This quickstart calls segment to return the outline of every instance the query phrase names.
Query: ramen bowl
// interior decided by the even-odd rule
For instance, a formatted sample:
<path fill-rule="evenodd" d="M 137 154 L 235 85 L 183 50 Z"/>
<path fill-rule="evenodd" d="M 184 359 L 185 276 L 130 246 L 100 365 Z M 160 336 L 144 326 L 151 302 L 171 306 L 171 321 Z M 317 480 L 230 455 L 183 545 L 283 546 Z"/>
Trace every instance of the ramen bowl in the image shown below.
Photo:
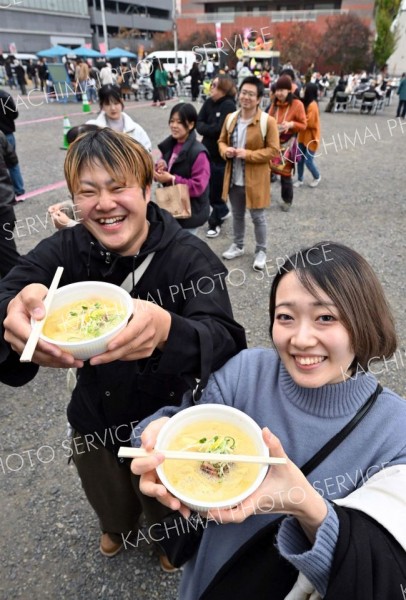
<path fill-rule="evenodd" d="M 133 311 L 133 301 L 130 295 L 124 289 L 110 283 L 94 281 L 85 281 L 67 285 L 56 290 L 41 334 L 39 339 L 54 345 L 71 354 L 77 359 L 86 360 L 106 351 L 108 343 L 121 331 L 125 328 Z"/>
<path fill-rule="evenodd" d="M 214 404 L 203 404 L 182 410 L 165 423 L 158 435 L 155 446 L 156 451 L 173 450 L 208 452 L 224 452 L 224 461 L 218 462 L 177 459 L 167 459 L 157 467 L 157 473 L 162 483 L 170 493 L 191 509 L 200 512 L 205 512 L 217 508 L 228 508 L 237 505 L 249 496 L 259 487 L 267 473 L 268 466 L 260 463 L 232 463 L 232 454 L 245 454 L 269 457 L 269 452 L 263 440 L 261 429 L 250 416 L 233 407 Z"/>

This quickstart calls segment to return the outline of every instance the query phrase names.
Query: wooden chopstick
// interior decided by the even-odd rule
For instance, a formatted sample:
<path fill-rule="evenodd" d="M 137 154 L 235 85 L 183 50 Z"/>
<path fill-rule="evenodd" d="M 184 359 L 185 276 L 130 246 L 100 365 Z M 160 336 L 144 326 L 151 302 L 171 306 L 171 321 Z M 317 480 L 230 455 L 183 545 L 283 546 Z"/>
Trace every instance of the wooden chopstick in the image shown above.
<path fill-rule="evenodd" d="M 45 314 L 43 319 L 39 321 L 35 321 L 30 334 L 20 358 L 20 362 L 31 362 L 32 357 L 36 347 L 52 302 L 54 294 L 57 288 L 64 269 L 63 267 L 58 267 L 52 281 L 45 299 L 44 298 Z"/>
<path fill-rule="evenodd" d="M 166 459 L 196 460 L 200 461 L 220 462 L 239 462 L 274 465 L 275 464 L 286 464 L 286 458 L 269 457 L 256 455 L 248 455 L 228 454 L 196 452 L 167 450 L 161 451 L 156 451 L 148 452 L 142 448 L 120 447 L 118 454 L 119 457 L 128 458 L 142 458 L 150 456 L 156 453 L 163 454 Z"/>

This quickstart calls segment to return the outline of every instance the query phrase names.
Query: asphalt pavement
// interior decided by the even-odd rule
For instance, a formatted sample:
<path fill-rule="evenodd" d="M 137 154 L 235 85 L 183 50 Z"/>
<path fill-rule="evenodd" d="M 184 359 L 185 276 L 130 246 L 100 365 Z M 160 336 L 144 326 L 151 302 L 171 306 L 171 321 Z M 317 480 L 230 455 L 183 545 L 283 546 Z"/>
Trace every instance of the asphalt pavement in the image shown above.
<path fill-rule="evenodd" d="M 0 483 L 1 525 L 0 600 L 34 600 L 48 598 L 54 600 L 174 600 L 180 575 L 162 573 L 153 549 L 144 541 L 111 559 L 104 558 L 98 551 L 99 531 L 97 521 L 85 498 L 73 465 L 67 465 L 68 449 L 65 412 L 68 399 L 64 371 L 42 368 L 35 380 L 21 388 L 0 387 Z M 246 327 L 249 346 L 269 346 L 267 306 L 270 284 L 278 266 L 286 255 L 321 240 L 341 241 L 359 251 L 370 261 L 383 283 L 396 317 L 400 343 L 395 358 L 376 367 L 381 382 L 404 396 L 406 385 L 406 326 L 404 311 L 406 263 L 405 220 L 405 170 L 406 122 L 395 118 L 397 98 L 376 115 L 324 113 L 325 101 L 321 103 L 322 141 L 317 162 L 323 179 L 317 188 L 309 188 L 310 176 L 305 172 L 305 185 L 295 191 L 293 209 L 287 214 L 280 210 L 280 182 L 272 184 L 272 204 L 267 213 L 269 228 L 268 265 L 263 273 L 255 273 L 252 268 L 254 246 L 252 226 L 248 215 L 246 255 L 226 264 L 230 271 L 228 285 L 236 318 Z M 68 115 L 72 126 L 83 123 L 97 112 L 97 106 L 92 106 L 93 114 L 83 113 L 81 103 L 47 103 L 44 96 L 31 94 L 29 98 L 16 98 L 20 114 L 17 124 L 17 150 L 26 187 L 26 200 L 16 205 L 17 227 L 15 233 L 19 251 L 25 253 L 54 231 L 46 212 L 49 205 L 67 199 L 69 194 L 63 183 L 63 116 Z M 149 134 L 154 147 L 169 133 L 168 124 L 169 110 L 151 107 L 149 102 L 126 102 L 126 110 Z M 219 256 L 233 242 L 230 218 L 219 237 L 207 242 Z M 199 235 L 205 239 L 203 228 Z"/>

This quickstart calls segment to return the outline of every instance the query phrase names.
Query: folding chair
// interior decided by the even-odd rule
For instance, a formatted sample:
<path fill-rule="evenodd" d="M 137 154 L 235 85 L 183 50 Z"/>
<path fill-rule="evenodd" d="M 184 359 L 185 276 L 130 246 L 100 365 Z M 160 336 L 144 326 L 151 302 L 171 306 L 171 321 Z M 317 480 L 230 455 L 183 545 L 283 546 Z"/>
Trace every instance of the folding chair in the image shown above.
<path fill-rule="evenodd" d="M 347 104 L 348 106 L 350 102 L 350 97 L 348 93 L 344 92 L 337 92 L 335 97 L 334 102 L 333 112 L 337 112 L 341 109 L 342 112 L 346 112 L 347 108 Z"/>
<path fill-rule="evenodd" d="M 360 109 L 360 113 L 363 114 L 361 113 L 375 114 L 377 110 L 377 100 L 375 92 L 364 92 Z"/>

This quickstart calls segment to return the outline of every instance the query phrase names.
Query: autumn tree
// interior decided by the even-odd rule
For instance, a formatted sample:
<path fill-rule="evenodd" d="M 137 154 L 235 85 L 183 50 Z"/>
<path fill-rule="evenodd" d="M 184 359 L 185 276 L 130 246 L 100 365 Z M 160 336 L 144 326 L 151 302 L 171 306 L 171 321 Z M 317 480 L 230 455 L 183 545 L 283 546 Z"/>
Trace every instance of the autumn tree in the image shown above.
<path fill-rule="evenodd" d="M 283 64 L 290 61 L 296 70 L 304 73 L 309 63 L 316 63 L 317 68 L 318 49 L 321 37 L 321 35 L 313 24 L 309 23 L 300 23 L 284 23 L 276 25 L 273 29 L 273 49 L 280 51 L 280 63 Z"/>
<path fill-rule="evenodd" d="M 319 49 L 320 53 L 327 65 L 335 69 L 344 71 L 346 73 L 369 68 L 372 61 L 372 33 L 366 24 L 355 13 L 348 13 L 327 20 L 327 28 L 322 38 Z"/>
<path fill-rule="evenodd" d="M 186 37 L 182 38 L 179 43 L 179 48 L 183 50 L 187 50 L 191 51 L 195 47 L 203 47 L 203 45 L 212 42 L 214 46 L 215 35 L 213 31 L 207 28 L 205 28 L 200 30 L 196 30 Z"/>
<path fill-rule="evenodd" d="M 397 41 L 397 31 L 393 26 L 393 22 L 398 13 L 401 2 L 401 0 L 376 0 L 376 15 L 375 19 L 376 33 L 376 37 L 373 50 L 375 63 L 380 69 L 384 66 L 387 60 L 393 53 L 396 47 Z"/>
<path fill-rule="evenodd" d="M 174 46 L 173 35 L 173 31 L 168 31 L 161 33 L 155 33 L 152 38 L 153 42 L 153 49 L 157 51 L 160 50 L 173 50 Z"/>

